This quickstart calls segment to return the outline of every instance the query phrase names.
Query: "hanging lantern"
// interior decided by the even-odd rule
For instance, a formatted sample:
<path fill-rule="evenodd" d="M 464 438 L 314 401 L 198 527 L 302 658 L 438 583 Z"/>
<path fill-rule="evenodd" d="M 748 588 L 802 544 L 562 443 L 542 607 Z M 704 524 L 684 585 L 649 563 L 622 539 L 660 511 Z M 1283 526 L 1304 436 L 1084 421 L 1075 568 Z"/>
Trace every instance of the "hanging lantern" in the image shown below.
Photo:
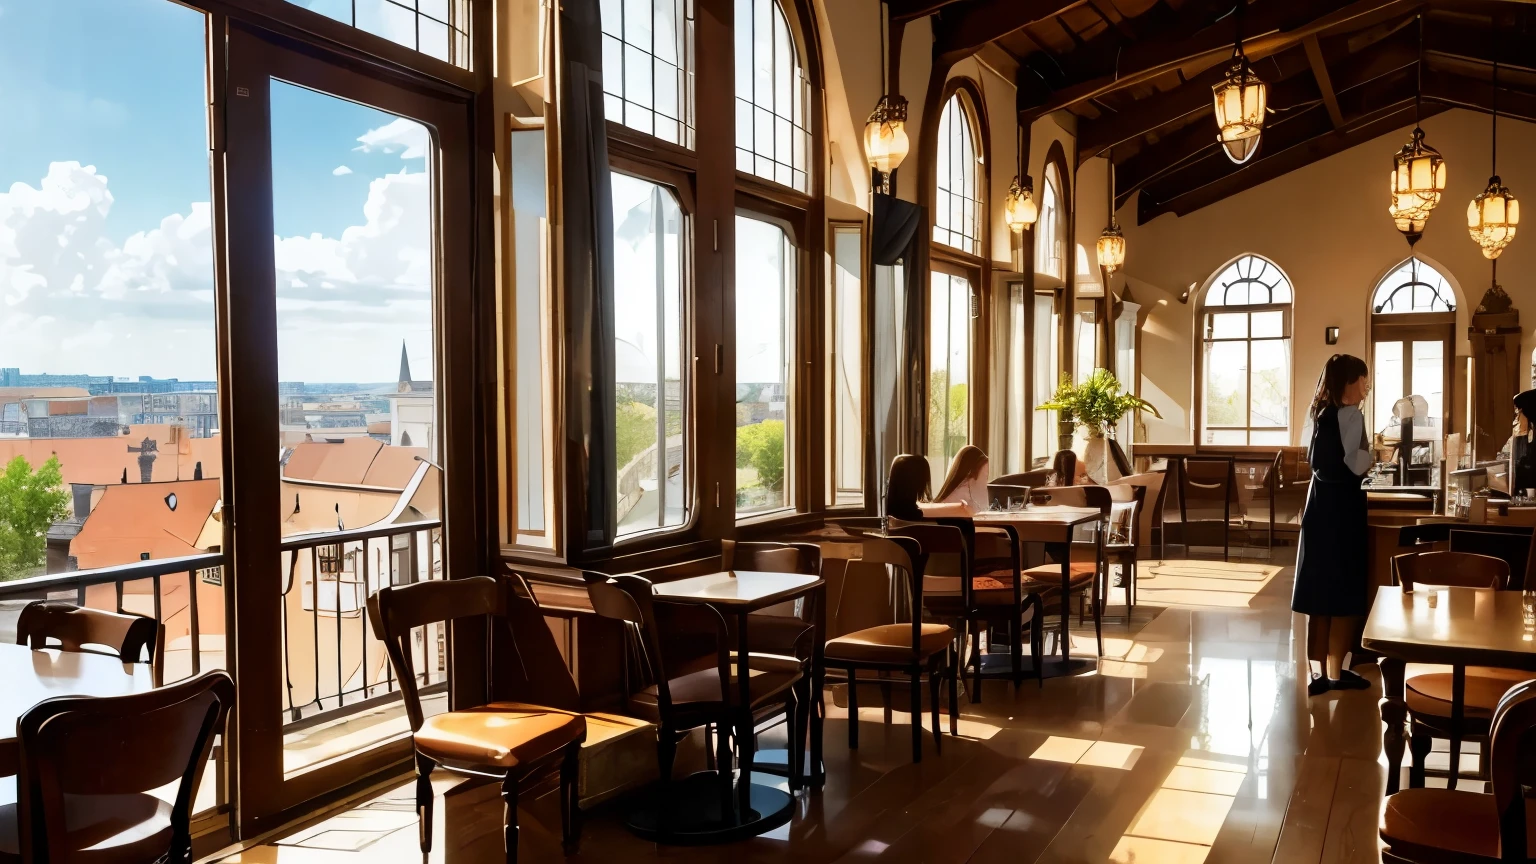
<path fill-rule="evenodd" d="M 1507 187 L 1503 186 L 1498 176 L 1492 176 L 1485 190 L 1473 199 L 1467 210 L 1468 227 L 1471 237 L 1481 247 L 1483 256 L 1490 260 L 1498 258 L 1506 246 L 1514 239 L 1519 219 L 1519 202 Z"/>
<path fill-rule="evenodd" d="M 1213 86 L 1215 114 L 1219 130 L 1218 140 L 1233 163 L 1243 164 L 1253 157 L 1260 145 L 1264 119 L 1267 108 L 1267 85 L 1252 71 L 1239 43 L 1234 52 L 1233 61 L 1222 82 Z"/>
<path fill-rule="evenodd" d="M 1122 267 L 1125 260 L 1126 244 L 1124 235 L 1117 223 L 1112 219 L 1110 225 L 1102 233 L 1097 243 L 1097 255 L 1099 266 L 1105 269 L 1107 275 L 1112 276 L 1114 272 Z"/>
<path fill-rule="evenodd" d="M 1410 206 L 1404 203 L 1400 203 L 1400 198 L 1394 196 L 1394 202 L 1389 208 L 1389 215 L 1393 218 L 1396 229 L 1404 235 L 1411 248 L 1421 237 L 1426 224 L 1426 217 L 1422 215 L 1416 215 Z"/>
<path fill-rule="evenodd" d="M 1005 200 L 1005 221 L 1011 231 L 1016 234 L 1020 234 L 1035 223 L 1038 217 L 1038 209 L 1032 197 L 1032 183 L 1027 177 L 1023 186 L 1020 182 L 1020 178 L 1016 175 L 1013 179 Z"/>
<path fill-rule="evenodd" d="M 1424 131 L 1416 126 L 1409 144 L 1404 145 L 1394 157 L 1394 165 L 1391 177 L 1391 192 L 1396 213 L 1415 221 L 1425 221 L 1438 203 L 1446 185 L 1446 163 L 1438 151 L 1424 143 Z"/>
<path fill-rule="evenodd" d="M 889 175 L 898 168 L 909 152 L 909 140 L 904 127 L 907 118 L 908 104 L 904 97 L 887 95 L 882 97 L 867 122 L 864 139 L 867 158 L 872 169 L 880 172 L 884 180 L 883 187 L 888 191 Z"/>

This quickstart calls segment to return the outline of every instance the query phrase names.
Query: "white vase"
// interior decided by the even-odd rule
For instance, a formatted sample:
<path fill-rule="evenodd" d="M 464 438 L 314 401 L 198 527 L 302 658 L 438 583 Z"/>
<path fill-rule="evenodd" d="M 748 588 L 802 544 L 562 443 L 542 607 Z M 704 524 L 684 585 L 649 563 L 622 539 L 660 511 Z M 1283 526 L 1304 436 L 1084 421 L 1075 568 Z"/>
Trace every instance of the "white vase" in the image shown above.
<path fill-rule="evenodd" d="M 1082 459 L 1089 477 L 1095 482 L 1102 485 L 1107 484 L 1112 479 L 1109 475 L 1113 470 L 1105 437 L 1091 434 L 1086 437 L 1083 447 Z"/>

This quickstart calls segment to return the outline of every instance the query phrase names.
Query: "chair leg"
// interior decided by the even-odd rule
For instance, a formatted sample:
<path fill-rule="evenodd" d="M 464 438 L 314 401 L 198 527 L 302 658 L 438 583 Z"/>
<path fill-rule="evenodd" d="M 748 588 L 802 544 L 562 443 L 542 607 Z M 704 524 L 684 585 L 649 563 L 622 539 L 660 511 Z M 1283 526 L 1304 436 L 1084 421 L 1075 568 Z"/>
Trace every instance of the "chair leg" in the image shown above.
<path fill-rule="evenodd" d="M 849 749 L 858 749 L 858 737 L 859 715 L 857 697 L 858 683 L 855 669 L 849 668 L 848 673 L 847 698 L 848 704 L 848 731 Z"/>
<path fill-rule="evenodd" d="M 1032 622 L 1032 658 L 1037 680 L 1038 687 L 1043 689 L 1044 676 L 1043 671 L 1045 637 L 1044 620 L 1044 603 L 1040 595 L 1036 593 L 1032 600 L 1035 610 Z"/>
<path fill-rule="evenodd" d="M 1432 737 L 1424 727 L 1414 724 L 1412 727 L 1409 745 L 1411 756 L 1411 763 L 1409 775 L 1409 788 L 1421 788 L 1425 787 L 1426 769 L 1425 763 L 1433 745 Z"/>
<path fill-rule="evenodd" d="M 822 763 L 824 724 L 826 714 L 825 705 L 823 670 L 817 669 L 811 687 L 811 702 L 813 714 L 809 716 L 810 727 L 809 731 L 810 739 L 811 768 L 813 783 L 818 789 L 825 785 L 825 775 Z"/>
<path fill-rule="evenodd" d="M 805 762 L 805 753 L 809 748 L 809 728 L 812 722 L 812 715 L 816 710 L 816 695 L 811 670 L 807 669 L 798 686 L 797 701 L 796 734 L 798 743 L 795 748 L 797 759 L 803 770 Z M 809 779 L 805 776 L 802 769 L 802 780 L 806 781 L 815 777 L 816 771 L 812 766 Z"/>
<path fill-rule="evenodd" d="M 502 784 L 502 797 L 504 802 L 505 816 L 504 834 L 505 858 L 507 864 L 516 864 L 518 857 L 518 839 L 519 831 L 517 811 L 518 781 L 514 774 L 509 772 Z"/>
<path fill-rule="evenodd" d="M 419 823 L 419 843 L 423 855 L 430 854 L 432 843 L 434 796 L 429 777 L 435 766 L 432 761 L 418 752 L 415 756 L 417 774 L 416 787 L 416 805 Z"/>
<path fill-rule="evenodd" d="M 922 749 L 922 696 L 920 678 L 920 667 L 914 666 L 910 681 L 911 715 L 913 755 L 914 763 L 921 761 Z"/>
<path fill-rule="evenodd" d="M 959 651 L 956 647 L 952 646 L 947 655 L 949 694 L 949 717 L 951 737 L 956 737 L 958 733 L 958 718 L 959 714 L 958 703 Z"/>
<path fill-rule="evenodd" d="M 1462 743 L 1462 738 L 1458 735 L 1449 738 L 1449 760 L 1448 764 L 1449 772 L 1447 780 L 1447 789 L 1456 790 L 1460 771 L 1460 758 Z"/>
<path fill-rule="evenodd" d="M 891 725 L 893 718 L 892 687 L 890 681 L 882 681 L 880 684 L 880 690 L 884 713 L 884 722 L 887 726 Z"/>
<path fill-rule="evenodd" d="M 930 657 L 929 662 L 929 685 L 930 713 L 932 724 L 932 732 L 935 742 L 936 752 L 942 754 L 942 730 L 940 718 L 940 685 L 942 676 L 941 665 Z"/>
<path fill-rule="evenodd" d="M 671 785 L 677 744 L 675 734 L 670 727 L 664 725 L 658 730 L 657 741 L 659 783 L 660 789 L 657 798 L 658 824 L 665 826 L 670 820 Z M 719 737 L 721 742 L 725 740 L 723 734 Z"/>
<path fill-rule="evenodd" d="M 977 626 L 973 628 L 972 634 L 971 653 L 974 677 L 971 698 L 972 704 L 981 703 L 982 675 L 982 659 L 980 650 L 982 638 L 982 633 L 987 632 L 977 621 Z"/>
<path fill-rule="evenodd" d="M 704 747 L 706 762 L 706 769 L 711 770 L 717 770 L 717 765 L 715 751 L 715 728 L 714 724 L 706 724 L 704 727 Z"/>
<path fill-rule="evenodd" d="M 563 836 L 562 841 L 563 851 L 567 856 L 575 854 L 579 847 L 581 831 L 581 813 L 579 805 L 579 790 L 578 785 L 581 742 L 573 742 L 566 747 L 560 773 Z"/>
<path fill-rule="evenodd" d="M 803 690 L 798 682 L 786 694 L 786 727 L 788 738 L 786 757 L 786 767 L 791 795 L 797 793 L 803 786 L 804 749 L 800 721 Z"/>

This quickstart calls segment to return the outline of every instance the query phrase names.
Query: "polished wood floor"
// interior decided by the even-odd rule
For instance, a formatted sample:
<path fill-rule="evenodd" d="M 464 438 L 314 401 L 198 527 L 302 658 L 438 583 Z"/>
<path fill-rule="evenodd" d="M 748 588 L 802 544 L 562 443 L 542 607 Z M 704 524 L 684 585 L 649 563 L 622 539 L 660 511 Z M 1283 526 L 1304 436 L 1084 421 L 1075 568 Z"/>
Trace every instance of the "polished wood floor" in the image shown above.
<path fill-rule="evenodd" d="M 899 712 L 887 726 L 880 707 L 863 709 L 859 750 L 846 748 L 847 712 L 832 705 L 827 727 L 829 780 L 825 790 L 801 797 L 792 823 L 764 837 L 722 848 L 659 848 L 631 836 L 623 827 L 624 801 L 602 808 L 587 821 L 578 861 L 778 862 L 786 859 L 811 862 L 1137 862 L 1141 864 L 1378 862 L 1376 827 L 1384 784 L 1376 689 L 1306 698 L 1299 625 L 1289 611 L 1290 573 L 1287 560 L 1242 562 L 1183 561 L 1145 564 L 1137 614 L 1129 626 L 1121 616 L 1105 621 L 1106 653 L 1097 673 L 1014 688 L 1005 682 L 987 682 L 980 705 L 964 701 L 961 737 L 934 755 L 929 737 L 922 763 L 911 764 L 908 728 Z M 223 861 L 295 864 L 420 860 L 409 786 L 402 785 Z M 500 861 L 500 804 L 495 788 L 457 789 L 444 777 L 432 861 Z M 523 861 L 560 861 L 556 797 L 549 793 L 523 807 Z M 1092 628 L 1074 633 L 1077 650 L 1092 649 Z"/>

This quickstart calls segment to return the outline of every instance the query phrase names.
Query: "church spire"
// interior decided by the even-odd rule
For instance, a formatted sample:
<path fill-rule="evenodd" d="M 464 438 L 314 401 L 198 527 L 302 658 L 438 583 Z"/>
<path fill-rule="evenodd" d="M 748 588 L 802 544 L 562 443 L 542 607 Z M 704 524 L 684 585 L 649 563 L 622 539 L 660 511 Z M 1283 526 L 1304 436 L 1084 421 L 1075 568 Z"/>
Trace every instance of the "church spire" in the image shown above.
<path fill-rule="evenodd" d="M 405 341 L 402 338 L 402 348 L 401 352 L 398 388 L 402 393 L 410 390 L 412 381 Z"/>

